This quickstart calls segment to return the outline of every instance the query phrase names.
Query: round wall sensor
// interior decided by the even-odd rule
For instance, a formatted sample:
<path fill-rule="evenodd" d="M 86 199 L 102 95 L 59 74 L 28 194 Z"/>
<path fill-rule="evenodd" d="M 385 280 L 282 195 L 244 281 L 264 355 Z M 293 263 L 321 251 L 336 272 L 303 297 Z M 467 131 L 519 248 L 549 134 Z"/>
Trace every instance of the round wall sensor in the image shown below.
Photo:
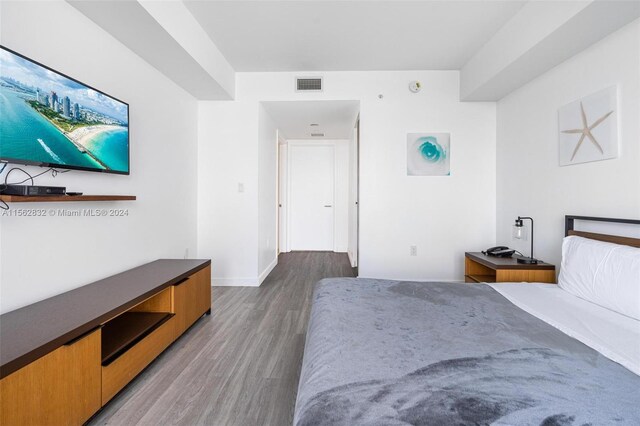
<path fill-rule="evenodd" d="M 413 81 L 409 83 L 409 88 L 411 92 L 416 93 L 420 91 L 421 89 L 421 83 L 418 81 Z"/>

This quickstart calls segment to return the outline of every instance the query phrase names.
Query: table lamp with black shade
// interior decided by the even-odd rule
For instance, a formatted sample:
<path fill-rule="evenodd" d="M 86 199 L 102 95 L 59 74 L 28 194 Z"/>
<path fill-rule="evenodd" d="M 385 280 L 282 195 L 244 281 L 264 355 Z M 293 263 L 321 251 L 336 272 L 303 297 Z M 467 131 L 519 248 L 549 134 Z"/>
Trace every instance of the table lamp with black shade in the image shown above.
<path fill-rule="evenodd" d="M 540 262 L 532 256 L 534 255 L 533 248 L 533 238 L 534 222 L 531 217 L 524 217 L 518 216 L 513 227 L 513 234 L 514 238 L 519 239 L 525 239 L 524 228 L 523 220 L 531 220 L 531 248 L 530 257 L 520 256 L 516 257 L 517 262 L 523 264 L 536 264 Z"/>

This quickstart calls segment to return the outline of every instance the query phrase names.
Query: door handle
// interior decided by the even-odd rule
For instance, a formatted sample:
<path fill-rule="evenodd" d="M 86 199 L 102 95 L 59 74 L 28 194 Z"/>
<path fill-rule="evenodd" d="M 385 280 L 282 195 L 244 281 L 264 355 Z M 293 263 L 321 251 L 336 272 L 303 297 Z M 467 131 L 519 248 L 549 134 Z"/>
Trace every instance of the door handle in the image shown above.
<path fill-rule="evenodd" d="M 324 205 L 325 208 L 329 208 L 333 206 L 331 205 Z"/>
<path fill-rule="evenodd" d="M 173 284 L 174 287 L 176 287 L 188 281 L 189 280 L 188 276 L 187 278 L 185 278 Z"/>
<path fill-rule="evenodd" d="M 101 327 L 98 326 L 93 328 L 86 332 L 80 335 L 65 343 L 64 342 L 64 346 L 71 346 L 88 336 Z"/>

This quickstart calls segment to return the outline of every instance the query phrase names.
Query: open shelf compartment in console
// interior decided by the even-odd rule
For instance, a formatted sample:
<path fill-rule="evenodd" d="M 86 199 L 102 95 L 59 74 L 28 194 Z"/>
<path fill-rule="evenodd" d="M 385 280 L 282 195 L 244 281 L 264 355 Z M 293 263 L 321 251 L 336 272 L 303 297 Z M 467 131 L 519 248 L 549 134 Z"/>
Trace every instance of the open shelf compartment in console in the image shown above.
<path fill-rule="evenodd" d="M 126 312 L 104 324 L 102 328 L 102 357 L 101 361 L 103 366 L 109 365 L 113 361 L 164 323 L 171 318 L 174 314 L 166 312 Z"/>

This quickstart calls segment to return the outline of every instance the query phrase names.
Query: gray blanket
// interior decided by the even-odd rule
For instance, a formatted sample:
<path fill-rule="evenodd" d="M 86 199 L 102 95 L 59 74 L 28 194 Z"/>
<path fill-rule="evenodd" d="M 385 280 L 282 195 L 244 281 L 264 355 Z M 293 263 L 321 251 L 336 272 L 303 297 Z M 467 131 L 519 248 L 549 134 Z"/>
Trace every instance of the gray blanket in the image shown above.
<path fill-rule="evenodd" d="M 489 286 L 482 284 L 425 283 L 343 278 L 324 280 L 316 284 L 293 423 L 297 426 L 324 425 L 640 425 L 640 377 L 514 305 Z"/>

